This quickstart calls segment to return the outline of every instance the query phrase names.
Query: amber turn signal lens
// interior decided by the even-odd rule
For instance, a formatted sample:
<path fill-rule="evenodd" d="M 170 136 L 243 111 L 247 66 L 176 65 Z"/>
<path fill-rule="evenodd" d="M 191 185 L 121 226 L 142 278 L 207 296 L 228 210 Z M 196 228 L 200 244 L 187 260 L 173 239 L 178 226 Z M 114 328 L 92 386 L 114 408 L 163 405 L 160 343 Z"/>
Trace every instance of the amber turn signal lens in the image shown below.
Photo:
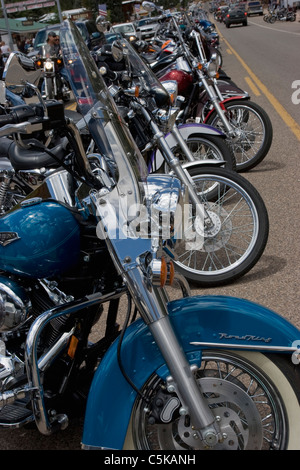
<path fill-rule="evenodd" d="M 68 356 L 72 359 L 74 358 L 78 343 L 78 339 L 73 335 L 71 338 L 68 350 Z"/>
<path fill-rule="evenodd" d="M 167 280 L 168 270 L 167 264 L 165 259 L 163 258 L 161 258 L 161 264 L 160 281 L 160 287 L 164 287 L 166 283 Z"/>

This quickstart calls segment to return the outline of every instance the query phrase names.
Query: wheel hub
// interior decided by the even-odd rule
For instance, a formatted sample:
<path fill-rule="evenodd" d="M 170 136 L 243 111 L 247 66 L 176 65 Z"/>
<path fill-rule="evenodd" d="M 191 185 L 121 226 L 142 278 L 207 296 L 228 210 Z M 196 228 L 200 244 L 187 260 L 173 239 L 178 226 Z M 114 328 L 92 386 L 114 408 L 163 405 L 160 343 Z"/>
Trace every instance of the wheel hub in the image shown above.
<path fill-rule="evenodd" d="M 220 435 L 219 442 L 212 448 L 218 450 L 234 450 L 238 449 L 251 450 L 257 450 L 261 448 L 263 439 L 261 418 L 257 409 L 250 396 L 238 386 L 227 380 L 206 377 L 199 380 L 203 392 L 218 423 L 220 430 Z M 191 424 L 187 421 L 185 416 L 179 417 L 178 428 L 178 432 L 184 446 L 202 450 L 209 448 L 204 444 L 200 437 Z"/>
<path fill-rule="evenodd" d="M 218 213 L 211 210 L 207 210 L 206 213 L 210 221 L 210 223 L 204 226 L 201 218 L 197 215 L 194 221 L 194 230 L 202 237 L 204 237 L 204 242 L 201 251 L 208 252 L 213 252 L 218 250 L 224 247 L 230 239 L 232 231 L 232 222 L 226 210 L 222 208 L 218 207 Z M 214 206 L 211 202 L 212 209 Z"/>

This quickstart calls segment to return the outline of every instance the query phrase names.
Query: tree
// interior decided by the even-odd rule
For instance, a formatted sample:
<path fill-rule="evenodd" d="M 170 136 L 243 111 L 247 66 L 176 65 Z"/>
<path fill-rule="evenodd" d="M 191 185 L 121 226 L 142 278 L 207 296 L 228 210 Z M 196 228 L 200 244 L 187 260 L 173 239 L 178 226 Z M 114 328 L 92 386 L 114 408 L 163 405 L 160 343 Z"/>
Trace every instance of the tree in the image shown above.
<path fill-rule="evenodd" d="M 106 2 L 108 14 L 108 19 L 109 19 L 111 23 L 121 23 L 125 21 L 124 15 L 122 7 L 122 0 L 107 0 Z"/>

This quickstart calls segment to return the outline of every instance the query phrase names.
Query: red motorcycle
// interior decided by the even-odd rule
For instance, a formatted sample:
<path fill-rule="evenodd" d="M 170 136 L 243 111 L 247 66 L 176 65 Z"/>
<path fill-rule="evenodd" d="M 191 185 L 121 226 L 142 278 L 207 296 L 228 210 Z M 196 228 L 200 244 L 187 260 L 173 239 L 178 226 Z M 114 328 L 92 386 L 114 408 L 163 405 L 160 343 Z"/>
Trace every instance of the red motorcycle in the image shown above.
<path fill-rule="evenodd" d="M 181 47 L 175 58 L 170 57 L 168 63 L 164 69 L 156 64 L 153 68 L 161 81 L 174 80 L 178 83 L 178 93 L 185 98 L 179 118 L 181 123 L 188 122 L 205 123 L 218 128 L 227 136 L 228 143 L 232 148 L 236 159 L 237 171 L 246 171 L 252 169 L 264 159 L 270 148 L 273 136 L 272 124 L 268 115 L 260 106 L 250 100 L 250 96 L 234 84 L 229 77 L 220 74 L 218 56 L 212 52 L 199 32 L 194 28 L 190 28 L 184 39 L 174 17 L 173 21 Z"/>

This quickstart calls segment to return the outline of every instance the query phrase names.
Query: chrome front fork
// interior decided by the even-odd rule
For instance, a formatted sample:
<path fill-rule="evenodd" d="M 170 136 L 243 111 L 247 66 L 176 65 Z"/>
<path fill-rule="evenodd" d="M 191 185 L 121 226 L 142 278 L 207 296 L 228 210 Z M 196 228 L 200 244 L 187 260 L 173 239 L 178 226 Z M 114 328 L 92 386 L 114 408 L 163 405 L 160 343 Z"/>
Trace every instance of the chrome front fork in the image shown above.
<path fill-rule="evenodd" d="M 212 102 L 213 106 L 221 120 L 225 130 L 226 134 L 230 137 L 234 137 L 235 135 L 235 131 L 234 129 L 226 117 L 224 111 L 221 106 L 219 101 L 223 99 L 221 95 L 217 93 L 215 89 L 216 85 L 212 86 L 208 83 L 208 81 L 202 72 L 198 72 L 200 80 L 204 87 L 209 97 L 209 100 Z"/>
<path fill-rule="evenodd" d="M 208 446 L 214 446 L 219 440 L 220 433 L 218 425 L 213 414 L 208 405 L 195 378 L 193 369 L 190 365 L 174 331 L 167 312 L 164 291 L 157 287 L 153 286 L 149 289 L 151 283 L 145 282 L 144 274 L 139 267 L 127 272 L 126 279 L 127 286 L 132 295 L 142 317 L 148 326 L 158 347 L 167 364 L 170 374 L 167 380 L 167 386 L 171 392 L 175 391 L 181 402 L 181 414 L 189 415 L 196 434 L 197 432 L 201 440 Z"/>

